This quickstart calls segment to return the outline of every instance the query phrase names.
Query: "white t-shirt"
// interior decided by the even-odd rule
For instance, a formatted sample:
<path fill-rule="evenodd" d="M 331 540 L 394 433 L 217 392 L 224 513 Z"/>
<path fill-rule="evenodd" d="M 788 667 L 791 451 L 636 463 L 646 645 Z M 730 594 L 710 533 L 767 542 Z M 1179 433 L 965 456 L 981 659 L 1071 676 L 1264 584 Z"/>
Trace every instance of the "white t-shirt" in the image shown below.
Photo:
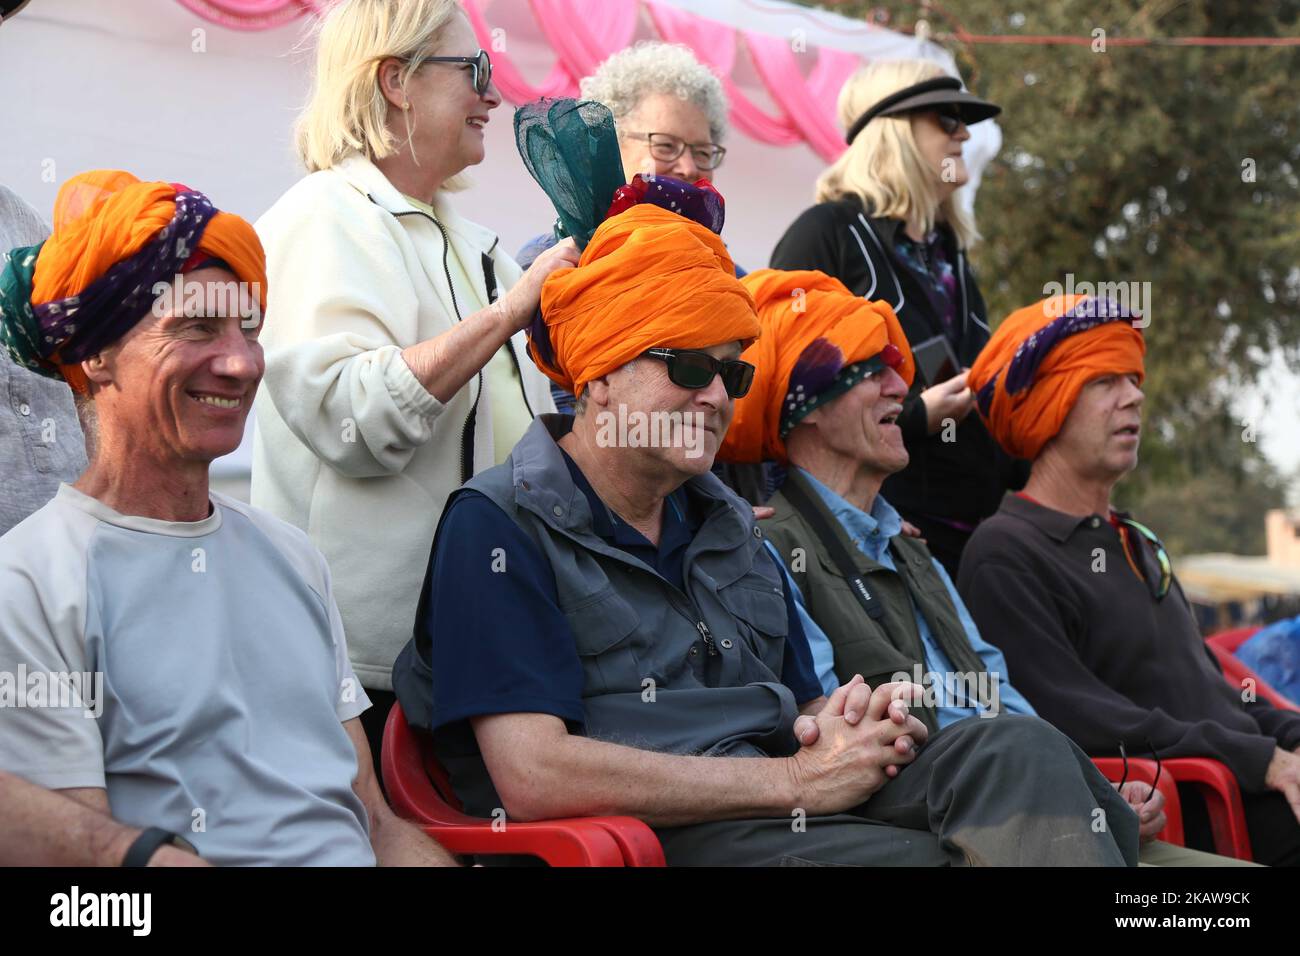
<path fill-rule="evenodd" d="M 366 810 L 352 789 L 357 755 L 342 723 L 361 714 L 370 703 L 353 673 L 326 563 L 301 531 L 249 505 L 213 493 L 210 517 L 197 522 L 170 522 L 122 514 L 64 484 L 53 500 L 0 538 L 0 768 L 52 789 L 105 787 L 114 819 L 137 827 L 156 826 L 182 835 L 213 863 L 244 865 L 373 865 Z"/>

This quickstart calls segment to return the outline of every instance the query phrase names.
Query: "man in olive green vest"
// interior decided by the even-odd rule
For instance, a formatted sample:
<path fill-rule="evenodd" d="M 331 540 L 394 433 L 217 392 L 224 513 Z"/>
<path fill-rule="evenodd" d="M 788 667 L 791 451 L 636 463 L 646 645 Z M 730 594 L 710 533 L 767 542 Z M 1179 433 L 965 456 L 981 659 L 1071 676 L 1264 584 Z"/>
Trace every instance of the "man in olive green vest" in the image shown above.
<path fill-rule="evenodd" d="M 763 329 L 760 339 L 743 356 L 757 366 L 751 392 L 739 402 L 721 454 L 743 461 L 765 456 L 789 467 L 784 483 L 768 503 L 775 513 L 761 523 L 769 548 L 785 566 L 794 584 L 795 607 L 808 640 L 818 681 L 832 689 L 861 673 L 870 687 L 904 679 L 925 687 L 925 699 L 911 708 L 933 737 L 960 721 L 992 719 L 1003 713 L 1037 718 L 1034 709 L 1008 681 L 1003 653 L 983 640 L 949 576 L 922 541 L 904 534 L 899 514 L 879 493 L 884 480 L 906 467 L 908 456 L 897 421 L 914 372 L 910 350 L 889 308 L 842 293 L 817 273 L 756 273 L 745 281 L 754 295 Z M 1166 865 L 1228 865 L 1238 862 L 1153 841 L 1166 822 L 1162 794 L 1134 781 L 1121 792 L 1139 816 L 1143 841 L 1141 862 Z"/>

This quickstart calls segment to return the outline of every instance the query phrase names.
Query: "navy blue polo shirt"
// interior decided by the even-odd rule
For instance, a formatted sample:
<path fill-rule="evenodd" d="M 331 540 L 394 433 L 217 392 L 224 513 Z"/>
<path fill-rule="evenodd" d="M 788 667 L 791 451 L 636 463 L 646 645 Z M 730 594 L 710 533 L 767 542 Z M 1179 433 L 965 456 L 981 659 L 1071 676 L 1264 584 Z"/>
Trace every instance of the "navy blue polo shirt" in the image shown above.
<path fill-rule="evenodd" d="M 580 731 L 584 720 L 583 670 L 568 623 L 560 608 L 552 570 L 532 539 L 489 498 L 467 489 L 456 496 L 443 518 L 429 586 L 427 619 L 415 623 L 430 636 L 434 704 L 431 723 L 434 730 L 476 716 L 504 713 L 547 713 L 565 720 L 571 731 Z M 684 593 L 684 556 L 702 521 L 683 487 L 666 498 L 658 547 L 608 509 L 567 454 L 564 458 L 577 487 L 586 495 L 592 511 L 594 533 L 643 562 Z M 789 626 L 781 679 L 801 705 L 822 695 L 784 567 L 773 561 L 783 578 Z M 761 560 L 772 560 L 765 548 Z"/>

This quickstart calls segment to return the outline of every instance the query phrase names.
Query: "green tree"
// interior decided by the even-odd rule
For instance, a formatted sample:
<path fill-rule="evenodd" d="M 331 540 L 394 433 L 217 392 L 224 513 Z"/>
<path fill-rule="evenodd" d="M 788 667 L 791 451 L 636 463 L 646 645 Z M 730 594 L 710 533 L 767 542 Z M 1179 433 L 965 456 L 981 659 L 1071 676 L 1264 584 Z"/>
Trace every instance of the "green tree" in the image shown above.
<path fill-rule="evenodd" d="M 919 17 L 928 20 L 934 38 L 953 52 L 971 89 L 1002 105 L 1003 147 L 979 186 L 976 217 L 985 240 L 972 253 L 994 318 L 1042 297 L 1048 282 L 1150 282 L 1145 428 L 1142 467 L 1120 488 L 1120 504 L 1150 519 L 1181 550 L 1263 550 L 1262 512 L 1283 505 L 1284 483 L 1231 414 L 1232 397 L 1255 383 L 1271 355 L 1281 349 L 1290 365 L 1300 358 L 1300 99 L 1295 93 L 1300 47 L 1125 47 L 1114 42 L 1123 38 L 1197 36 L 1300 36 L 1300 2 L 1062 0 L 1051 4 L 1017 3 L 1012 0 L 952 0 L 924 11 L 912 3 L 835 3 L 838 13 L 878 19 L 887 11 L 889 28 L 910 32 Z M 966 44 L 951 35 L 1069 35 L 1089 39 L 1087 46 Z M 1300 404 L 1294 394 L 1274 400 Z"/>

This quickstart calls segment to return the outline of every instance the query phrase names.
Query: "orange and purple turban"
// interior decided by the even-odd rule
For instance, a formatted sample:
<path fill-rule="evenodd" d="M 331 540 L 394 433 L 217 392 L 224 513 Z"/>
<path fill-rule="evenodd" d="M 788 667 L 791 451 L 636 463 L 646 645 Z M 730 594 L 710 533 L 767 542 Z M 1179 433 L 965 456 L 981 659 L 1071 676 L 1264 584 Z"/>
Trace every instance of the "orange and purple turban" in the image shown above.
<path fill-rule="evenodd" d="M 206 196 L 183 185 L 142 181 L 124 171 L 98 170 L 77 175 L 62 186 L 55 203 L 53 233 L 43 244 L 11 250 L 0 273 L 0 342 L 16 363 L 49 378 L 63 377 L 74 390 L 85 393 L 89 387 L 79 363 L 120 339 L 148 313 L 156 297 L 154 286 L 217 259 L 257 293 L 259 308 L 265 309 L 266 281 L 264 251 L 252 226 L 242 218 L 216 210 Z"/>
<path fill-rule="evenodd" d="M 698 349 L 733 341 L 747 344 L 760 333 L 751 295 L 735 277 L 734 264 L 714 229 L 690 217 L 690 209 L 660 207 L 655 199 L 644 199 L 603 221 L 581 254 L 578 267 L 559 268 L 548 276 L 542 288 L 539 314 L 529 330 L 529 352 L 539 368 L 559 386 L 580 396 L 588 382 L 614 371 L 654 347 Z M 699 185 L 662 181 L 658 184 L 700 201 Z"/>
<path fill-rule="evenodd" d="M 977 408 L 993 436 L 1007 453 L 1018 458 L 1035 459 L 1045 444 L 1059 432 L 1084 385 L 1099 376 L 1135 374 L 1144 378 L 1145 341 L 1134 320 L 1138 317 L 1110 300 L 1073 295 L 1055 296 L 1013 312 L 999 326 L 970 369 L 968 384 L 975 394 Z"/>
<path fill-rule="evenodd" d="M 750 273 L 740 281 L 754 297 L 761 326 L 761 337 L 741 355 L 757 369 L 749 394 L 737 401 L 734 416 L 718 455 L 721 460 L 748 463 L 772 460 L 785 463 L 788 459 L 784 438 L 799 421 L 819 405 L 828 403 L 883 366 L 893 367 L 910 386 L 916 372 L 911 351 L 898 319 L 889 305 L 855 296 L 838 280 L 818 271 L 786 271 L 767 269 Z"/>

